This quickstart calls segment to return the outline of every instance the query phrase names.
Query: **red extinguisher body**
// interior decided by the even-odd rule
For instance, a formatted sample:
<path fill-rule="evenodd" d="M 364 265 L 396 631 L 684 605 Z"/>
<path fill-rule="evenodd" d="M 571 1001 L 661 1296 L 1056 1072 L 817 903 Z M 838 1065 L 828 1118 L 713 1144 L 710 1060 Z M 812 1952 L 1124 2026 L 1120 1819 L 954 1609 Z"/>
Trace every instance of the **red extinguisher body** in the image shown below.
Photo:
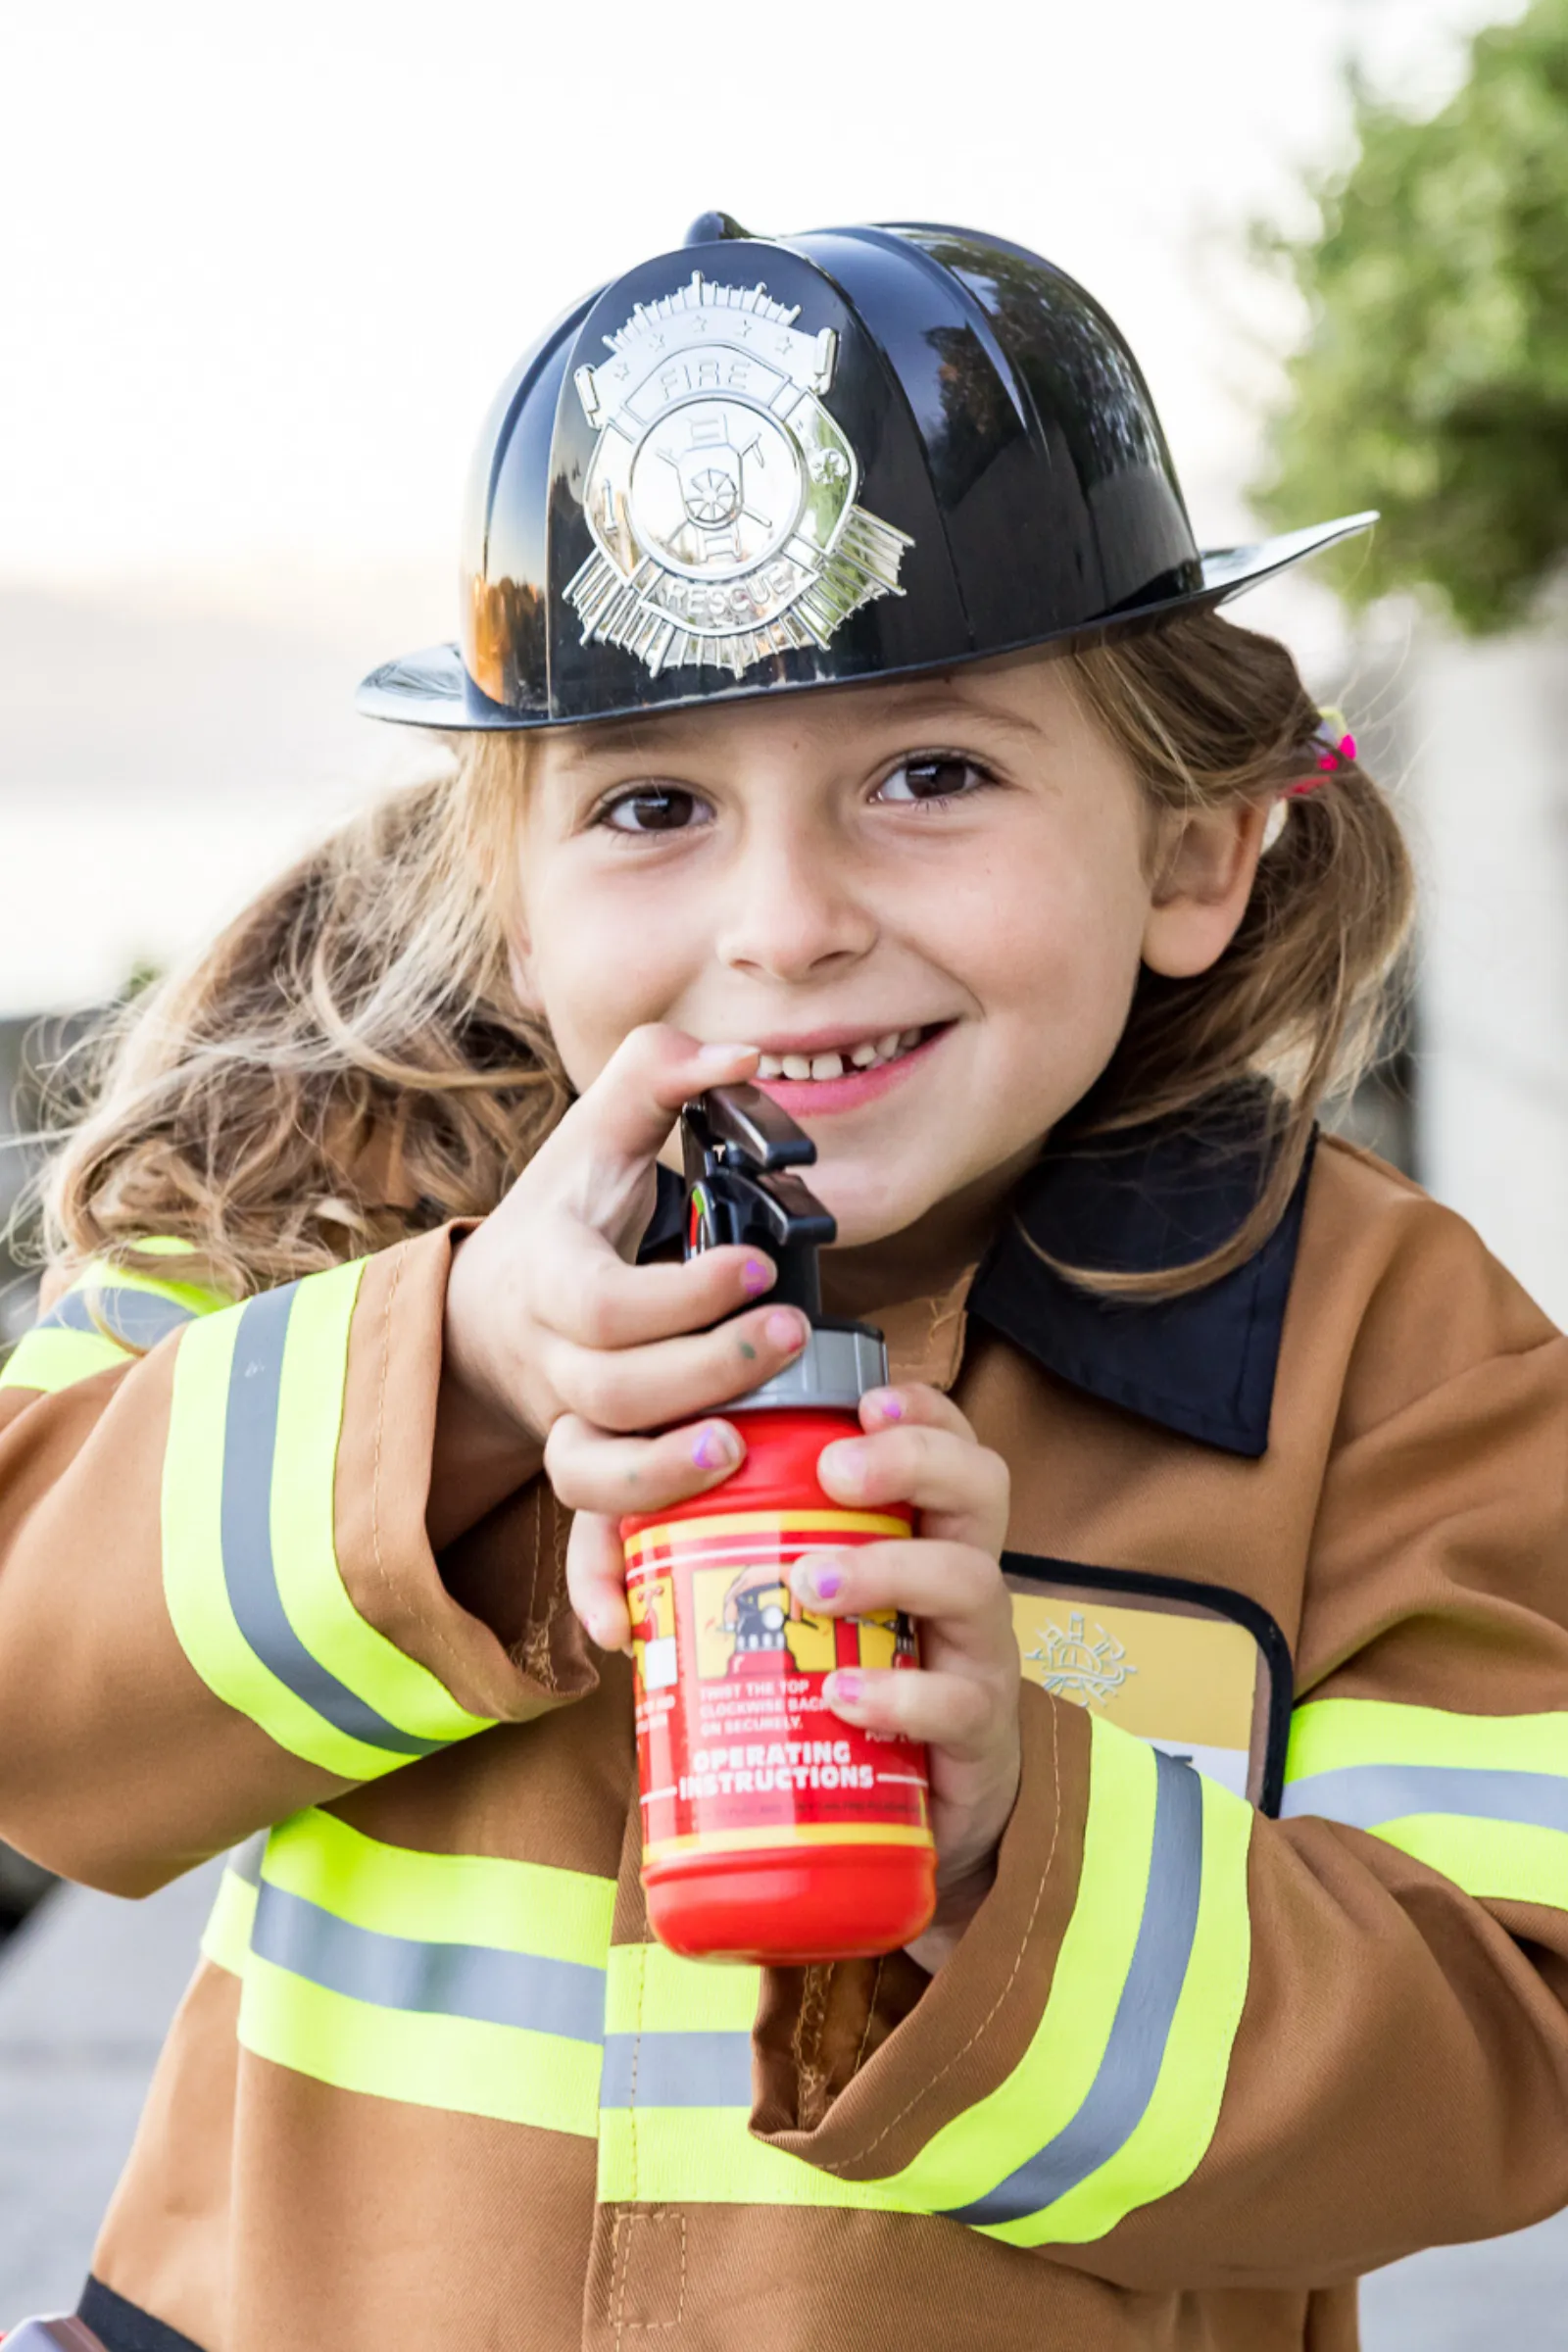
<path fill-rule="evenodd" d="M 861 1619 L 815 1616 L 792 1595 L 788 1572 L 801 1553 L 908 1537 L 914 1516 L 906 1505 L 848 1511 L 821 1491 L 815 1465 L 824 1446 L 860 1428 L 854 1409 L 783 1405 L 731 1413 L 748 1448 L 742 1467 L 716 1489 L 672 1510 L 621 1520 L 634 1647 L 644 1882 L 650 1924 L 662 1944 L 685 1956 L 792 1965 L 879 1954 L 908 1942 L 927 1927 L 935 1904 L 926 1753 L 915 1741 L 867 1734 L 832 1714 L 822 1693 L 826 1674 L 841 1666 L 911 1669 L 919 1660 L 910 1625 L 890 1611 Z"/>

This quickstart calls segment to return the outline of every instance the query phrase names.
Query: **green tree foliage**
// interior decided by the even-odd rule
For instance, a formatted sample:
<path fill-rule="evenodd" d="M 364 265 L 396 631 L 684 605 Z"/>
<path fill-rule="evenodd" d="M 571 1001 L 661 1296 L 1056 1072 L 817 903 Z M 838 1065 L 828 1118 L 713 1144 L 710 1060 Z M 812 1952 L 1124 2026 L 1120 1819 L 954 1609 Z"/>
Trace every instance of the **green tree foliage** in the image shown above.
<path fill-rule="evenodd" d="M 1436 118 L 1419 122 L 1352 84 L 1358 158 L 1347 173 L 1314 184 L 1322 230 L 1314 239 L 1264 241 L 1306 298 L 1312 319 L 1307 343 L 1289 365 L 1290 397 L 1271 426 L 1268 474 L 1253 490 L 1260 512 L 1282 526 L 1369 506 L 1383 511 L 1380 530 L 1340 559 L 1339 585 L 1357 606 L 1399 586 L 1436 588 L 1460 628 L 1482 634 L 1518 622 L 1568 553 L 1568 0 L 1537 0 L 1518 24 L 1487 29 L 1473 41 L 1466 84 Z"/>

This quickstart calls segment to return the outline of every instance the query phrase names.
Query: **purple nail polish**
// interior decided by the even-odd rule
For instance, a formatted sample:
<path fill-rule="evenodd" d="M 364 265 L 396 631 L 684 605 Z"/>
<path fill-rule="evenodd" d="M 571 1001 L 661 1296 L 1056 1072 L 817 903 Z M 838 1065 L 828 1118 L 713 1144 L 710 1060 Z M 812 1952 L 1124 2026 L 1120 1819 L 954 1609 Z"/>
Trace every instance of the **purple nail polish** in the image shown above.
<path fill-rule="evenodd" d="M 833 1568 L 815 1570 L 811 1571 L 811 1582 L 817 1598 L 830 1599 L 840 1592 L 845 1581 L 843 1575 Z"/>
<path fill-rule="evenodd" d="M 705 1427 L 698 1435 L 692 1446 L 692 1458 L 695 1465 L 705 1471 L 723 1467 L 733 1459 L 733 1448 L 727 1433 L 712 1427 Z"/>
<path fill-rule="evenodd" d="M 753 1259 L 748 1261 L 743 1271 L 743 1287 L 749 1296 L 755 1297 L 769 1289 L 775 1279 L 773 1269 L 760 1260 Z"/>
<path fill-rule="evenodd" d="M 876 1409 L 881 1419 L 890 1422 L 902 1421 L 905 1411 L 904 1401 L 896 1391 L 879 1392 L 876 1397 Z"/>

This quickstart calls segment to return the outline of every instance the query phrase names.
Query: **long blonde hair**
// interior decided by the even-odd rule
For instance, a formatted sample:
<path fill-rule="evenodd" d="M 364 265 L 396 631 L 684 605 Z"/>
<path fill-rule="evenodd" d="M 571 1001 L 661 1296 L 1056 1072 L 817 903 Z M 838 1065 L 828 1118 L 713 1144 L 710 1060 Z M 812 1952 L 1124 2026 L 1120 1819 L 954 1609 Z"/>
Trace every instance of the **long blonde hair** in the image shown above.
<path fill-rule="evenodd" d="M 506 948 L 525 737 L 467 737 L 455 772 L 387 799 L 313 853 L 258 899 L 191 968 L 157 985 L 109 1025 L 75 1074 L 77 1113 L 42 1183 L 45 1248 L 58 1264 L 103 1255 L 134 1265 L 138 1241 L 161 1234 L 191 1242 L 212 1284 L 241 1297 L 495 1204 L 571 1101 L 549 1036 L 515 993 Z M 1152 1118 L 1181 1118 L 1249 1074 L 1271 1080 L 1275 1132 L 1267 1175 L 1250 1218 L 1225 1247 L 1196 1265 L 1155 1277 L 1068 1269 L 1098 1289 L 1167 1296 L 1213 1279 L 1255 1250 L 1290 1199 L 1322 1099 L 1360 1068 L 1382 1022 L 1386 977 L 1406 932 L 1411 870 L 1390 804 L 1354 763 L 1291 808 L 1234 941 L 1209 973 L 1175 983 L 1144 973 L 1112 1064 L 1069 1124 L 1074 1135 L 1106 1135 Z M 1283 646 L 1204 612 L 1058 655 L 1088 710 L 1129 759 L 1153 807 L 1179 811 L 1272 795 L 1315 769 L 1318 714 Z"/>
<path fill-rule="evenodd" d="M 137 1242 L 161 1234 L 189 1241 L 214 1286 L 239 1297 L 381 1248 L 450 1218 L 487 1213 L 558 1120 L 571 1096 L 545 1029 L 517 1001 L 506 947 L 514 776 L 503 745 L 479 736 L 457 769 L 381 800 L 265 890 L 191 966 L 163 980 L 113 1016 L 58 1073 L 69 1134 L 45 1172 L 40 1195 L 48 1258 L 70 1265 L 94 1256 L 134 1264 Z"/>

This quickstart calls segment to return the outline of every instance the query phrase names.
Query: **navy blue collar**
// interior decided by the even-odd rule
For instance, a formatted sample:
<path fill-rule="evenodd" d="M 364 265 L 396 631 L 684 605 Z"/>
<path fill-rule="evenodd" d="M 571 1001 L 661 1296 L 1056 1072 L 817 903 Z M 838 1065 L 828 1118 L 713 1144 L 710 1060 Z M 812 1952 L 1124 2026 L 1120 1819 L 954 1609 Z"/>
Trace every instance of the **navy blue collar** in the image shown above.
<path fill-rule="evenodd" d="M 1246 1458 L 1259 1458 L 1266 1448 L 1283 1323 L 1297 1257 L 1311 1154 L 1280 1224 L 1254 1254 L 1220 1280 L 1173 1300 L 1129 1302 L 1088 1294 L 1053 1271 L 1026 1240 L 1061 1262 L 1120 1271 L 1161 1271 L 1198 1259 L 1224 1244 L 1240 1226 L 1257 1195 L 1267 1152 L 1258 1096 L 1246 1096 L 1205 1117 L 1048 1152 L 1025 1180 L 970 1289 L 966 1311 L 1075 1388 L 1185 1437 Z M 684 1218 L 680 1180 L 661 1167 L 657 1209 L 643 1246 L 646 1253 L 678 1238 Z"/>
<path fill-rule="evenodd" d="M 1050 1152 L 1026 1179 L 971 1288 L 966 1309 L 1054 1373 L 1081 1390 L 1188 1438 L 1250 1459 L 1265 1452 L 1282 1331 L 1295 1267 L 1311 1154 L 1280 1222 L 1252 1257 L 1203 1289 L 1162 1301 L 1124 1301 L 1090 1293 L 1056 1275 L 1026 1241 L 1064 1263 L 1124 1272 L 1164 1271 L 1202 1257 L 1233 1237 L 1256 1199 L 1267 1161 L 1261 1099 L 1253 1096 L 1203 1118 Z"/>

